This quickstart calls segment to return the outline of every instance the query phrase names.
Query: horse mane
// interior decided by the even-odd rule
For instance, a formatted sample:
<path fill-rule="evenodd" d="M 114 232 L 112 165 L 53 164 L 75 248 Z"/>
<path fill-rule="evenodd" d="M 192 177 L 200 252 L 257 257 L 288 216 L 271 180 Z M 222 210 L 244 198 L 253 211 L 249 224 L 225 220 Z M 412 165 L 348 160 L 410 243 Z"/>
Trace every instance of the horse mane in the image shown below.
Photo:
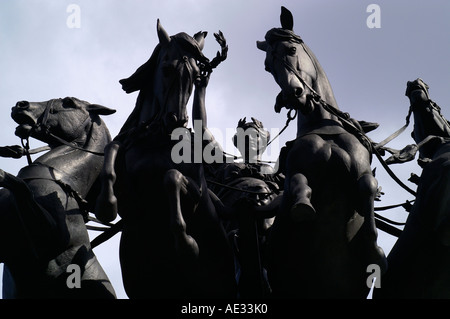
<path fill-rule="evenodd" d="M 325 72 L 315 55 L 307 45 L 303 42 L 302 44 L 306 52 L 314 65 L 317 74 L 317 78 L 313 85 L 313 89 L 318 92 L 323 100 L 337 109 L 339 109 L 332 89 L 331 85 Z"/>
<path fill-rule="evenodd" d="M 151 89 L 153 87 L 154 75 L 158 63 L 158 59 L 161 49 L 161 44 L 158 44 L 155 48 L 149 60 L 141 66 L 128 78 L 118 81 L 122 85 L 122 89 L 128 94 L 137 91 L 139 91 L 135 106 L 119 132 L 118 136 L 116 138 L 123 135 L 130 130 L 138 126 L 139 118 L 142 108 L 143 102 L 148 95 L 153 93 Z"/>

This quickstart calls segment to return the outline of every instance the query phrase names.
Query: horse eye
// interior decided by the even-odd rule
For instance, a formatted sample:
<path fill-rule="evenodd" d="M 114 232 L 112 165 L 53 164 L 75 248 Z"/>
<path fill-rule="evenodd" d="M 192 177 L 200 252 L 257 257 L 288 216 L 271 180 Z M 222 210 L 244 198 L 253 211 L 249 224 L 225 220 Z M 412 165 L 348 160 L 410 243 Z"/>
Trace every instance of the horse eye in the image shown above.
<path fill-rule="evenodd" d="M 296 54 L 296 47 L 290 47 L 288 50 L 288 54 L 293 56 L 294 55 Z"/>

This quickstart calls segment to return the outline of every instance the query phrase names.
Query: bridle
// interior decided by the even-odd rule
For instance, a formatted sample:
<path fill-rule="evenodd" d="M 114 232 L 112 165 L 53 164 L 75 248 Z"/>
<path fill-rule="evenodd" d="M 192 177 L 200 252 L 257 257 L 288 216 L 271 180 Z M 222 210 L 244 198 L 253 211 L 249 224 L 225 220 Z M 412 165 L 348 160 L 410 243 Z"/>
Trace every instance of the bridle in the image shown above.
<path fill-rule="evenodd" d="M 409 119 L 411 114 L 411 110 L 406 119 L 406 124 L 380 143 L 375 143 L 358 127 L 351 121 L 350 114 L 343 112 L 326 102 L 317 91 L 312 88 L 303 78 L 296 68 L 284 58 L 278 56 L 272 49 L 273 62 L 277 59 L 281 61 L 286 68 L 295 75 L 302 84 L 309 89 L 314 100 L 320 104 L 326 111 L 335 116 L 340 120 L 345 129 L 357 137 L 368 148 L 369 152 L 373 153 L 387 172 L 398 184 L 412 195 L 416 196 L 416 192 L 403 183 L 388 166 L 382 157 L 378 150 L 384 145 L 396 137 L 405 130 L 409 123 Z M 299 42 L 295 42 L 300 44 L 305 52 L 309 57 L 314 66 L 317 75 L 317 68 L 311 56 L 305 48 L 303 41 Z"/>
<path fill-rule="evenodd" d="M 312 86 L 307 83 L 300 74 L 298 70 L 286 59 L 282 57 L 279 56 L 275 51 L 276 50 L 272 50 L 271 53 L 272 57 L 272 61 L 279 60 L 280 60 L 287 69 L 294 74 L 301 83 L 310 90 L 311 94 L 314 98 L 322 100 L 321 96 L 320 95 L 317 91 L 312 88 Z M 309 56 L 310 60 L 313 61 L 312 57 L 310 55 L 304 46 L 304 42 L 303 41 L 299 42 L 296 41 L 294 42 L 300 44 L 305 53 Z M 317 75 L 317 71 L 316 64 L 312 63 L 316 72 Z"/>
<path fill-rule="evenodd" d="M 181 57 L 178 61 L 175 67 L 175 74 L 172 78 L 169 85 L 166 90 L 166 93 L 164 97 L 164 102 L 163 106 L 165 107 L 167 104 L 168 99 L 171 94 L 172 88 L 176 85 L 176 81 L 181 79 L 181 78 L 177 75 L 182 73 L 184 66 L 187 70 L 189 75 L 189 92 L 190 90 L 191 92 L 194 81 L 193 76 L 193 68 L 187 56 L 182 54 L 183 52 L 180 46 L 177 42 L 175 42 L 175 46 L 178 52 Z"/>
<path fill-rule="evenodd" d="M 175 47 L 180 58 L 178 60 L 173 70 L 175 74 L 171 77 L 170 81 L 164 89 L 164 94 L 161 105 L 164 108 L 160 108 L 159 111 L 150 118 L 139 123 L 139 128 L 135 133 L 141 132 L 142 130 L 146 131 L 149 127 L 150 124 L 155 123 L 155 121 L 161 121 L 161 119 L 164 124 L 164 115 L 169 114 L 166 107 L 168 102 L 169 97 L 172 95 L 172 91 L 173 87 L 177 84 L 177 80 L 181 79 L 180 75 L 185 67 L 187 71 L 189 76 L 189 86 L 188 90 L 191 91 L 195 80 L 194 77 L 194 68 L 189 60 L 189 58 L 187 55 L 183 54 L 184 52 L 180 44 L 173 39 L 171 40 L 174 41 Z M 177 117 L 177 123 L 174 125 L 180 126 L 184 125 Z M 206 69 L 205 64 L 199 64 L 198 65 L 201 70 Z"/>
<path fill-rule="evenodd" d="M 349 114 L 341 111 L 334 106 L 325 101 L 319 93 L 302 77 L 300 73 L 288 60 L 283 57 L 279 56 L 273 49 L 270 53 L 271 53 L 272 57 L 272 61 L 278 60 L 281 61 L 286 68 L 288 70 L 295 75 L 298 80 L 310 91 L 310 94 L 314 100 L 324 107 L 328 112 L 336 116 L 341 120 L 348 121 L 350 118 Z M 316 74 L 318 74 L 317 67 L 313 59 L 308 51 L 305 47 L 303 41 L 294 41 L 294 43 L 300 44 L 303 50 L 308 56 L 310 60 L 314 67 Z"/>
<path fill-rule="evenodd" d="M 44 135 L 45 136 L 49 136 L 51 137 L 60 143 L 75 149 L 79 150 L 99 156 L 104 156 L 104 152 L 99 152 L 93 151 L 89 149 L 78 146 L 74 142 L 70 142 L 58 136 L 51 132 L 51 127 L 48 125 L 49 115 L 54 113 L 54 105 L 53 107 L 54 100 L 49 100 L 46 105 L 41 121 L 37 122 L 33 127 L 29 135 L 25 138 L 21 138 L 21 142 L 24 149 L 24 152 L 27 158 L 28 164 L 31 164 L 32 162 L 30 154 L 31 154 L 29 144 L 29 137 L 33 131 Z M 84 123 L 90 118 L 89 112 L 86 117 L 82 123 L 79 127 L 80 128 L 84 127 Z M 69 109 L 64 112 L 73 111 L 76 109 Z M 47 150 L 44 147 L 43 150 Z"/>

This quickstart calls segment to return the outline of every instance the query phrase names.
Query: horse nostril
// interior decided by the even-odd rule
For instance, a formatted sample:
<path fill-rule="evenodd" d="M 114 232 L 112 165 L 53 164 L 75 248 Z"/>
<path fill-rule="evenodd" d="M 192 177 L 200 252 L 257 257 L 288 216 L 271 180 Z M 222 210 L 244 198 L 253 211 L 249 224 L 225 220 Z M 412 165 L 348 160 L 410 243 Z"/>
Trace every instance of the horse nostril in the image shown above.
<path fill-rule="evenodd" d="M 294 92 L 295 96 L 296 97 L 298 98 L 302 96 L 303 92 L 303 89 L 301 88 L 296 88 Z"/>
<path fill-rule="evenodd" d="M 19 108 L 25 109 L 29 107 L 29 102 L 27 101 L 20 101 L 16 103 L 16 107 Z"/>

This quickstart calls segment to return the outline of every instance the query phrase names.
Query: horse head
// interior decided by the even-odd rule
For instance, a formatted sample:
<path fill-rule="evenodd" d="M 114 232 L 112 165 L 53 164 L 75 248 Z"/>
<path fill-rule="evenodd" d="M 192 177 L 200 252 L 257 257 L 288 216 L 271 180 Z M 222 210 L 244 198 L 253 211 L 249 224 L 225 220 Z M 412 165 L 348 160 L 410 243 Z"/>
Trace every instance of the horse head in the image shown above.
<path fill-rule="evenodd" d="M 301 37 L 295 34 L 293 30 L 293 17 L 290 11 L 282 7 L 280 19 L 282 28 L 273 28 L 266 33 L 265 37 L 265 41 L 257 41 L 257 47 L 261 50 L 266 52 L 265 69 L 274 76 L 275 80 L 282 90 L 277 97 L 275 107 L 276 112 L 280 111 L 282 107 L 298 109 L 304 114 L 308 114 L 312 112 L 314 106 L 309 98 L 313 96 L 318 96 L 328 103 L 337 108 L 336 102 L 332 90 L 325 73 L 319 63 L 312 51 L 306 46 Z"/>
<path fill-rule="evenodd" d="M 188 119 L 186 107 L 193 89 L 194 81 L 200 77 L 202 66 L 209 65 L 209 61 L 202 53 L 204 42 L 207 32 L 199 32 L 192 37 L 183 32 L 169 36 L 158 20 L 157 27 L 159 42 L 149 60 L 139 68 L 129 78 L 120 80 L 123 89 L 128 93 L 140 91 L 134 110 L 123 127 L 121 132 L 146 122 L 160 120 L 170 132 L 173 128 L 186 126 Z"/>
<path fill-rule="evenodd" d="M 410 100 L 411 101 L 411 105 L 422 102 L 426 102 L 429 101 L 429 86 L 421 79 L 419 78 L 415 80 L 407 82 L 407 88 L 405 94 Z"/>
<path fill-rule="evenodd" d="M 418 144 L 433 136 L 447 139 L 450 138 L 450 124 L 441 113 L 440 107 L 429 98 L 429 86 L 421 79 L 419 78 L 415 80 L 407 82 L 407 88 L 405 94 L 410 99 L 410 110 L 414 115 L 414 129 L 411 135 Z M 433 158 L 434 154 L 442 143 L 442 140 L 438 139 L 433 139 L 423 145 L 419 150 L 421 157 Z"/>
<path fill-rule="evenodd" d="M 19 124 L 15 132 L 18 137 L 25 139 L 31 136 L 50 145 L 56 145 L 61 144 L 61 140 L 74 143 L 83 146 L 91 129 L 93 123 L 100 121 L 99 115 L 109 115 L 116 111 L 97 104 L 92 104 L 73 97 L 60 98 L 42 102 L 36 102 L 20 101 L 12 108 L 11 117 Z"/>

